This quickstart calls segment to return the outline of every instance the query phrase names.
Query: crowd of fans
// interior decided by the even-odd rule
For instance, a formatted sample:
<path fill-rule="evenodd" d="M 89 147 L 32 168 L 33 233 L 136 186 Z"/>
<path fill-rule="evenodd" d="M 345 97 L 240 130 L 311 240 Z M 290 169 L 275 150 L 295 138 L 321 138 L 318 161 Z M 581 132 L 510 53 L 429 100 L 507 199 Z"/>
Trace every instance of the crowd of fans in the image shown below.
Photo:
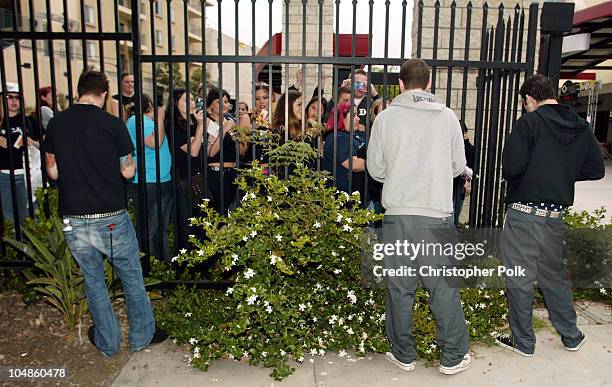
<path fill-rule="evenodd" d="M 313 164 L 335 176 L 335 184 L 338 190 L 350 193 L 359 191 L 367 206 L 378 213 L 384 212 L 381 203 L 382 184 L 367 177 L 366 159 L 367 149 L 366 127 L 371 127 L 378 114 L 392 103 L 381 98 L 363 70 L 357 68 L 350 78 L 342 82 L 336 93 L 337 105 L 326 98 L 324 88 L 316 88 L 309 99 L 301 90 L 303 81 L 301 70 L 296 71 L 296 79 L 286 93 L 276 94 L 267 83 L 254 83 L 254 103 L 251 109 L 246 101 L 234 101 L 228 92 L 208 84 L 200 86 L 196 95 L 183 88 L 175 88 L 163 106 L 156 107 L 150 96 L 143 93 L 141 103 L 145 166 L 143 171 L 147 201 L 149 247 L 152 255 L 166 260 L 170 259 L 167 237 L 171 217 L 176 216 L 177 232 L 176 244 L 179 249 L 188 248 L 189 218 L 199 210 L 197 204 L 206 196 L 215 210 L 225 215 L 239 204 L 236 185 L 237 167 L 249 167 L 256 159 L 266 174 L 270 173 L 264 146 L 244 141 L 238 134 L 237 127 L 252 127 L 261 134 L 272 133 L 281 144 L 287 141 L 305 141 L 322 156 Z M 39 89 L 39 110 L 27 115 L 22 113 L 19 85 L 7 83 L 6 97 L 8 108 L 7 115 L 0 103 L 0 187 L 2 194 L 2 212 L 4 219 L 21 223 L 29 211 L 29 205 L 36 206 L 36 202 L 28 199 L 25 168 L 29 166 L 32 193 L 43 184 L 39 143 L 51 119 L 60 108 L 58 92 L 49 87 Z M 123 119 L 136 149 L 136 133 L 134 76 L 125 72 L 120 78 L 120 92 L 113 96 L 106 95 L 103 109 L 108 113 Z M 470 185 L 461 175 L 454 182 L 454 203 L 456 224 L 464 196 Z M 138 217 L 138 172 L 128 186 L 128 197 Z M 11 170 L 15 176 L 16 218 L 12 201 Z M 172 175 L 177 186 L 175 202 L 173 196 Z M 466 155 L 472 147 L 466 138 Z M 202 191 L 205 180 L 207 191 Z"/>

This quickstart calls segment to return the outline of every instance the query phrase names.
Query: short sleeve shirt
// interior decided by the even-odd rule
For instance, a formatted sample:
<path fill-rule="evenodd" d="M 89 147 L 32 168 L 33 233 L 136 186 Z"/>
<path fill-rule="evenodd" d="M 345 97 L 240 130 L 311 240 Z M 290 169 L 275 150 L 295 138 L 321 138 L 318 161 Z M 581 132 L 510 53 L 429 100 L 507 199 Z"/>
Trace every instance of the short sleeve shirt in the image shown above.
<path fill-rule="evenodd" d="M 45 144 L 46 152 L 55 155 L 59 176 L 59 210 L 62 215 L 79 215 L 111 212 L 126 208 L 125 183 L 120 171 L 120 157 L 134 153 L 134 148 L 127 130 L 122 120 L 93 105 L 75 104 L 67 110 L 60 112 L 49 122 Z"/>

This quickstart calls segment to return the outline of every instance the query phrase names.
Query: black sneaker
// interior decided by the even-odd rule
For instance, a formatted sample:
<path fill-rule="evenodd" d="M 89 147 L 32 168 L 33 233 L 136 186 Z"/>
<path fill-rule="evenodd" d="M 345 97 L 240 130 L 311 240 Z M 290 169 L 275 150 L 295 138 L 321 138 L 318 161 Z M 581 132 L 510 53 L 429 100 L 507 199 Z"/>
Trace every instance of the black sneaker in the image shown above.
<path fill-rule="evenodd" d="M 500 346 L 515 352 L 523 356 L 527 357 L 531 357 L 535 354 L 531 353 L 527 353 L 519 349 L 518 348 L 515 341 L 511 336 L 512 335 L 498 335 L 495 340 L 496 344 Z"/>
<path fill-rule="evenodd" d="M 566 350 L 571 351 L 578 351 L 583 344 L 584 344 L 586 340 L 586 336 L 581 330 L 580 335 L 580 340 L 576 345 L 572 347 L 564 346 Z"/>
<path fill-rule="evenodd" d="M 150 344 L 155 344 L 160 343 L 166 340 L 169 336 L 167 332 L 163 330 L 156 327 L 155 333 L 154 334 L 151 340 Z"/>

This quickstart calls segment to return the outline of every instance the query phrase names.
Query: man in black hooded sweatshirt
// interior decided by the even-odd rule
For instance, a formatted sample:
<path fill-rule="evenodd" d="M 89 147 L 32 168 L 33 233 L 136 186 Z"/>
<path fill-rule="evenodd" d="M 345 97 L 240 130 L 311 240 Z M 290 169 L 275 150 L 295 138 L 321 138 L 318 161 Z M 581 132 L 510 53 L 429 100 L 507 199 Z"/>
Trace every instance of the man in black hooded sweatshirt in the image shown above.
<path fill-rule="evenodd" d="M 602 179 L 605 172 L 602 154 L 597 140 L 587 122 L 578 116 L 567 106 L 557 103 L 550 80 L 540 74 L 527 77 L 519 92 L 527 112 L 518 120 L 506 141 L 503 152 L 503 176 L 507 181 L 507 209 L 500 246 L 503 264 L 508 268 L 519 266 L 525 269 L 525 275 L 506 276 L 511 334 L 497 337 L 497 344 L 525 356 L 533 356 L 535 348 L 535 337 L 532 326 L 532 306 L 534 295 L 534 280 L 540 286 L 551 321 L 561 337 L 564 347 L 569 351 L 577 351 L 585 341 L 586 337 L 577 327 L 572 297 L 572 285 L 565 271 L 563 244 L 565 228 L 562 216 L 563 209 L 573 204 L 575 181 Z"/>

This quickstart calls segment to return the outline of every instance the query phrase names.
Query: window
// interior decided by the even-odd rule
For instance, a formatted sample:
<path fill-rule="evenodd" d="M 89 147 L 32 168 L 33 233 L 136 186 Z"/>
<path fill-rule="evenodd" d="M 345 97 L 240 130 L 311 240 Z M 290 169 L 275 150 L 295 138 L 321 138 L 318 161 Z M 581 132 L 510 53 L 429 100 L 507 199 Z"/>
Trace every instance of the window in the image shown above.
<path fill-rule="evenodd" d="M 99 59 L 98 58 L 98 43 L 96 42 L 87 42 L 87 55 L 88 59 L 95 60 Z"/>
<path fill-rule="evenodd" d="M 162 46 L 163 44 L 163 34 L 161 30 L 157 30 L 156 28 L 155 33 L 155 44 L 159 46 Z"/>
<path fill-rule="evenodd" d="M 93 26 L 95 25 L 95 12 L 93 7 L 91 6 L 85 5 L 84 11 L 85 15 L 85 20 L 86 24 Z"/>
<path fill-rule="evenodd" d="M 147 42 L 146 38 L 146 34 L 142 34 L 141 37 L 141 45 L 145 45 L 146 47 L 146 42 Z"/>
<path fill-rule="evenodd" d="M 171 38 L 171 46 L 172 50 L 176 50 L 176 42 L 175 35 L 172 35 Z"/>
<path fill-rule="evenodd" d="M 157 0 L 155 1 L 154 2 L 154 12 L 156 16 L 163 16 L 163 9 L 161 1 Z"/>
<path fill-rule="evenodd" d="M 176 18 L 175 15 L 175 10 L 173 6 L 171 6 L 170 11 L 170 19 L 172 23 L 174 23 Z"/>

